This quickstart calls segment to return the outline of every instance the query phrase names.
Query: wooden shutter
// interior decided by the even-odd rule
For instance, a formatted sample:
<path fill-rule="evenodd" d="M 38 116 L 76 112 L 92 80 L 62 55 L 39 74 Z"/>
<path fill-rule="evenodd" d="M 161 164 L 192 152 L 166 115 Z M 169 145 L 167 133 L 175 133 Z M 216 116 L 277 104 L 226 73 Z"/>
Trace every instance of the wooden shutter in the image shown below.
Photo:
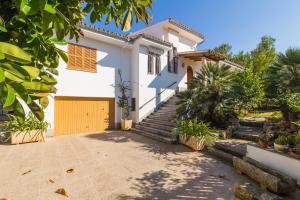
<path fill-rule="evenodd" d="M 91 72 L 96 72 L 96 56 L 97 50 L 95 49 L 90 48 L 77 45 L 73 44 L 68 44 L 68 68 L 71 69 L 82 71 Z"/>

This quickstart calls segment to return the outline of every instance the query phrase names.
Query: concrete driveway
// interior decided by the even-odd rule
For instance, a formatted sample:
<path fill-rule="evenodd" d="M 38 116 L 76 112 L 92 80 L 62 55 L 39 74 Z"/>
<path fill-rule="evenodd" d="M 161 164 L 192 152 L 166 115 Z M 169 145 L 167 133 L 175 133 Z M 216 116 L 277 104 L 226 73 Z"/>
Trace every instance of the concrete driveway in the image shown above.
<path fill-rule="evenodd" d="M 96 199 L 210 199 L 226 200 L 235 199 L 232 190 L 236 183 L 246 180 L 244 176 L 239 175 L 229 166 L 220 161 L 197 152 L 192 152 L 184 146 L 164 144 L 132 133 L 115 131 L 98 134 L 64 136 L 47 139 L 45 143 L 37 143 L 18 145 L 0 145 L 0 199 L 5 197 L 10 200 L 34 200 L 77 199 L 81 200 Z M 69 198 L 55 193 L 58 188 L 64 188 L 69 195 Z M 67 173 L 67 169 L 74 169 L 72 173 Z"/>

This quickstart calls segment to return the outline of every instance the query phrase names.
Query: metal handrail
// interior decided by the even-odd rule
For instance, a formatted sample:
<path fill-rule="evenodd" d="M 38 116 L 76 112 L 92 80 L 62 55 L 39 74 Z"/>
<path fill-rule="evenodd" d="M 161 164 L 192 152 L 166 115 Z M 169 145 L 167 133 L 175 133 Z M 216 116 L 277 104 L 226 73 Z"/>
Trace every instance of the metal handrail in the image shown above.
<path fill-rule="evenodd" d="M 160 92 L 155 96 L 149 100 L 140 107 L 139 106 L 139 110 L 142 109 L 142 108 L 153 100 L 155 99 L 168 89 L 177 83 L 177 81 L 174 82 L 168 86 L 166 87 L 168 88 L 166 88 Z"/>

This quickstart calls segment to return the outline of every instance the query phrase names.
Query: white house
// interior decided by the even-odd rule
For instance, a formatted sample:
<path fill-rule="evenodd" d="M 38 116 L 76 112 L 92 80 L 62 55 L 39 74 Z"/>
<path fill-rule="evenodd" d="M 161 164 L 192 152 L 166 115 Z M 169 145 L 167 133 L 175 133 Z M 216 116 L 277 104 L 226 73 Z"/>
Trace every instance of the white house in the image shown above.
<path fill-rule="evenodd" d="M 152 112 L 162 102 L 166 101 L 179 90 L 187 89 L 187 83 L 206 61 L 210 60 L 227 63 L 235 68 L 241 68 L 241 66 L 228 62 L 225 56 L 210 50 L 204 51 L 196 51 L 197 45 L 203 42 L 205 38 L 202 34 L 172 19 L 168 19 L 157 24 L 127 35 L 121 35 L 87 25 L 83 24 L 79 25 L 84 35 L 77 44 L 74 40 L 68 41 L 68 45 L 58 47 L 68 53 L 69 63 L 60 60 L 57 89 L 57 93 L 52 95 L 48 106 L 45 111 L 45 118 L 51 125 L 47 135 L 60 135 L 87 132 L 95 132 L 119 127 L 121 116 L 121 110 L 117 105 L 119 93 L 115 85 L 119 78 L 117 70 L 121 70 L 122 78 L 127 81 L 131 89 L 129 95 L 132 99 L 132 116 L 134 124 L 140 122 Z"/>

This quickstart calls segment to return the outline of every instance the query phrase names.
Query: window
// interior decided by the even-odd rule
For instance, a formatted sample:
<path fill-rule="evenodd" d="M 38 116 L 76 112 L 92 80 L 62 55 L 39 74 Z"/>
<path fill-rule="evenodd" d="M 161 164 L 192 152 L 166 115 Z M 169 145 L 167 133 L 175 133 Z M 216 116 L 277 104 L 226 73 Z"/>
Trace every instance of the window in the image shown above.
<path fill-rule="evenodd" d="M 95 49 L 90 48 L 81 46 L 80 45 L 70 44 L 69 42 L 68 47 L 68 69 L 83 71 L 90 72 L 96 72 L 96 56 L 97 50 Z"/>
<path fill-rule="evenodd" d="M 161 69 L 161 62 L 160 55 L 156 55 L 155 59 L 156 57 L 155 62 L 156 60 L 155 65 L 155 73 L 156 75 L 160 75 Z"/>
<path fill-rule="evenodd" d="M 173 47 L 173 49 L 168 51 L 168 71 L 171 73 L 176 73 L 177 75 L 178 71 L 178 65 L 179 59 L 177 51 L 177 48 L 175 47 Z"/>
<path fill-rule="evenodd" d="M 154 66 L 153 59 L 154 57 L 152 53 L 148 53 L 148 74 L 154 74 Z"/>

